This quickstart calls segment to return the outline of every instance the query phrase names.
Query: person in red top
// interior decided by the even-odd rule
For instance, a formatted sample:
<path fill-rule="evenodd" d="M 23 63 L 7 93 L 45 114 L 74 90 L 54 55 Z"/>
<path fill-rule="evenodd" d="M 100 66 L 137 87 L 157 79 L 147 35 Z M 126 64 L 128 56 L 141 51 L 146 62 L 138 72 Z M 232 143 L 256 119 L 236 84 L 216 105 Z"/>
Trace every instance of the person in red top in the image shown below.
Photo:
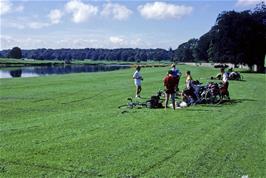
<path fill-rule="evenodd" d="M 175 99 L 176 87 L 177 83 L 176 80 L 173 75 L 173 71 L 169 69 L 168 74 L 164 79 L 164 83 L 166 95 L 165 104 L 165 109 L 166 109 L 168 105 L 169 98 L 171 95 L 171 98 L 174 111 L 175 109 Z"/>

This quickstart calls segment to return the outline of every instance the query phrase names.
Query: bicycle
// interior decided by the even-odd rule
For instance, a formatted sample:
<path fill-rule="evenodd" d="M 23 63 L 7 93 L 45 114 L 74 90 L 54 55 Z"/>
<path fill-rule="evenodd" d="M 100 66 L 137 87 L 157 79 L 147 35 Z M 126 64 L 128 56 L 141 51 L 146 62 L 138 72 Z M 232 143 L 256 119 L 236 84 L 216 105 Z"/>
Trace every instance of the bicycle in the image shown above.
<path fill-rule="evenodd" d="M 164 100 L 160 98 L 165 96 L 165 95 L 163 91 L 161 90 L 159 90 L 156 95 L 151 96 L 150 99 L 145 101 L 146 102 L 133 101 L 133 99 L 131 98 L 126 99 L 129 101 L 128 103 L 120 106 L 117 108 L 127 108 L 131 109 L 136 108 L 140 109 L 143 108 L 151 108 L 149 109 L 163 108 L 162 101 Z"/>
<path fill-rule="evenodd" d="M 121 109 L 125 109 L 127 108 L 131 109 L 136 108 L 140 109 L 141 108 L 147 108 L 147 104 L 148 106 L 147 102 L 132 101 L 134 100 L 131 98 L 126 99 L 129 101 L 127 104 L 122 105 L 117 108 Z"/>
<path fill-rule="evenodd" d="M 203 92 L 204 100 L 206 103 L 211 104 L 219 104 L 225 99 L 226 99 L 230 100 L 229 92 L 228 90 L 224 90 L 223 85 L 222 83 L 214 83 L 210 82 L 212 83 L 207 84 L 206 90 Z"/>

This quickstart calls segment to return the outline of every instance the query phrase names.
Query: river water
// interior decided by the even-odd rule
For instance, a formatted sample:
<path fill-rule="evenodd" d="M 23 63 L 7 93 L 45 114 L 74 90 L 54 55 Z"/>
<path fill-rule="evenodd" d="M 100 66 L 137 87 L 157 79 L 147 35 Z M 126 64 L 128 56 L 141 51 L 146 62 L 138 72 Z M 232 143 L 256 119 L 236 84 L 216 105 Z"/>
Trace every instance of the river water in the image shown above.
<path fill-rule="evenodd" d="M 55 66 L 43 66 L 25 67 L 5 68 L 0 68 L 0 78 L 7 78 L 28 77 L 33 77 L 44 76 L 60 74 L 81 73 L 97 72 L 110 71 L 116 70 L 129 68 L 131 66 L 127 65 L 107 65 L 99 64 L 97 65 L 75 65 Z"/>

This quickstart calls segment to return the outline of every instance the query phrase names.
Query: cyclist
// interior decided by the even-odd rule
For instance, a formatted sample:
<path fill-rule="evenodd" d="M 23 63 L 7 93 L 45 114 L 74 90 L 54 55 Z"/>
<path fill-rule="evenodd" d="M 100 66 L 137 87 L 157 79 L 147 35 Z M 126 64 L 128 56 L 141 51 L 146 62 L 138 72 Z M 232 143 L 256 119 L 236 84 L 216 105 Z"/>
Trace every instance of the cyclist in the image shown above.
<path fill-rule="evenodd" d="M 198 101 L 197 95 L 194 93 L 196 92 L 195 89 L 194 82 L 192 78 L 191 73 L 192 72 L 188 71 L 186 73 L 186 87 L 183 91 L 182 96 L 183 96 L 183 100 L 187 101 L 189 105 L 190 104 L 195 103 Z"/>
<path fill-rule="evenodd" d="M 136 87 L 136 96 L 134 97 L 139 98 L 140 98 L 140 92 L 142 91 L 141 82 L 143 79 L 143 77 L 142 77 L 140 72 L 141 68 L 142 67 L 138 66 L 137 65 L 135 73 L 133 75 L 134 82 Z"/>
<path fill-rule="evenodd" d="M 222 87 L 220 89 L 221 93 L 224 93 L 228 98 L 229 99 L 230 99 L 229 95 L 229 91 L 228 90 L 229 84 L 228 80 L 229 78 L 228 73 L 224 71 L 224 68 L 221 68 L 220 70 L 222 78 Z"/>
<path fill-rule="evenodd" d="M 171 65 L 171 69 L 173 73 L 174 74 L 172 74 L 176 81 L 176 90 L 178 93 L 179 90 L 179 86 L 178 88 L 180 78 L 182 74 L 179 70 L 180 69 L 176 68 L 175 64 L 173 64 Z"/>
<path fill-rule="evenodd" d="M 165 102 L 165 110 L 168 106 L 169 97 L 171 96 L 171 98 L 174 111 L 176 107 L 175 105 L 175 101 L 176 87 L 176 80 L 173 75 L 173 71 L 171 70 L 169 70 L 167 75 L 164 79 L 163 81 L 164 83 L 166 95 Z"/>

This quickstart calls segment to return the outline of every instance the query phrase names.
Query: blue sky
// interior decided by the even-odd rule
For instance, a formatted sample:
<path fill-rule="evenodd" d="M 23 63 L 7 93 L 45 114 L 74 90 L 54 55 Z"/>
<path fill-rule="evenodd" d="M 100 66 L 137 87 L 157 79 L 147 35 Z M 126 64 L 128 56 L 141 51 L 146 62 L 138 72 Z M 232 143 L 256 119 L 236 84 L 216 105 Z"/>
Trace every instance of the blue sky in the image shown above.
<path fill-rule="evenodd" d="M 182 43 L 192 38 L 198 38 L 205 33 L 214 25 L 216 18 L 220 12 L 232 10 L 240 11 L 254 8 L 256 4 L 264 0 L 228 0 L 218 1 L 196 0 L 178 1 L 180 0 L 168 1 L 160 1 L 130 0 L 119 1 L 105 0 L 50 0 L 46 1 L 34 0 L 0 0 L 0 23 L 1 27 L 0 36 L 1 42 L 0 49 L 6 49 L 18 46 L 24 49 L 47 48 L 123 48 L 127 47 L 138 48 L 161 48 L 168 49 L 169 47 L 176 48 Z"/>

